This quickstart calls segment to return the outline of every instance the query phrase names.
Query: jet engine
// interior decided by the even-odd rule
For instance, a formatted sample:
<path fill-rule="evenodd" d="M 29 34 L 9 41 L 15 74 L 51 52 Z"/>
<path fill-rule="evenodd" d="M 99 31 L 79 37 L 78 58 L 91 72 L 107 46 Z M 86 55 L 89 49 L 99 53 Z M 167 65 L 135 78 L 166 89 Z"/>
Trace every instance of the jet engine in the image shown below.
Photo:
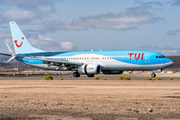
<path fill-rule="evenodd" d="M 83 65 L 78 67 L 78 73 L 81 74 L 99 74 L 101 70 L 100 65 L 94 64 L 85 64 Z"/>

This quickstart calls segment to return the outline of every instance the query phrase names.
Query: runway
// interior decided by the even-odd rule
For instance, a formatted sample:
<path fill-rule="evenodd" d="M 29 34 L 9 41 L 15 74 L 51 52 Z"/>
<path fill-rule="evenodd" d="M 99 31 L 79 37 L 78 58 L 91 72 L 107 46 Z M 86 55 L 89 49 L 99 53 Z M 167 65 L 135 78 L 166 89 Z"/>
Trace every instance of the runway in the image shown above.
<path fill-rule="evenodd" d="M 136 75 L 131 75 L 127 74 L 119 75 L 104 75 L 100 74 L 102 75 L 96 75 L 93 77 L 88 77 L 85 75 L 81 75 L 81 77 L 74 78 L 72 75 L 50 75 L 53 76 L 53 80 L 60 80 L 58 79 L 63 78 L 63 80 L 93 80 L 94 77 L 99 77 L 100 81 L 101 80 L 104 78 L 106 78 L 108 80 L 116 80 L 121 76 L 130 76 L 131 78 L 131 80 L 145 80 L 147 78 L 151 78 L 151 75 L 150 74 L 146 74 L 140 75 L 142 74 Z M 35 76 L 31 76 L 33 75 L 27 76 L 19 76 L 15 75 L 17 76 L 7 76 L 3 77 L 5 76 L 0 76 L 0 80 L 42 80 L 44 76 L 45 76 L 47 75 Z M 172 79 L 180 80 L 180 74 L 158 74 L 156 78 L 155 76 L 156 79 L 160 77 L 163 80 L 168 80 L 172 77 L 174 78 Z"/>

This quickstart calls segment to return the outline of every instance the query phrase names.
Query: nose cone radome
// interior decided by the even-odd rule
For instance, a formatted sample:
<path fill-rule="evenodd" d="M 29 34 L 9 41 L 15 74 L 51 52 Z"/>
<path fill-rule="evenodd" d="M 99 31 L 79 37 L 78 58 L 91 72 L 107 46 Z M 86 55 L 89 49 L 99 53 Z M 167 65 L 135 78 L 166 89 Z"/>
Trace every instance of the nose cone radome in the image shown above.
<path fill-rule="evenodd" d="M 170 65 L 169 66 L 173 65 L 173 61 L 167 58 L 166 60 L 166 64 Z"/>

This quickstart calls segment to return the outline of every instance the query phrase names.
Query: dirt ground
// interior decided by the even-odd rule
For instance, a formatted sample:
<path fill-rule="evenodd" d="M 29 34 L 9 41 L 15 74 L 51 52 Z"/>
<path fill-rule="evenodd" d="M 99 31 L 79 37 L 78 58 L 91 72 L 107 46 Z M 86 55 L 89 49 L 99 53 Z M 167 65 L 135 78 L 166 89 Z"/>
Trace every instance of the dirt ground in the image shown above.
<path fill-rule="evenodd" d="M 16 120 L 43 119 L 52 120 L 50 119 L 61 120 L 126 120 L 163 120 L 180 119 L 180 80 L 114 80 L 54 80 L 50 81 L 46 80 L 0 80 L 0 120 Z"/>

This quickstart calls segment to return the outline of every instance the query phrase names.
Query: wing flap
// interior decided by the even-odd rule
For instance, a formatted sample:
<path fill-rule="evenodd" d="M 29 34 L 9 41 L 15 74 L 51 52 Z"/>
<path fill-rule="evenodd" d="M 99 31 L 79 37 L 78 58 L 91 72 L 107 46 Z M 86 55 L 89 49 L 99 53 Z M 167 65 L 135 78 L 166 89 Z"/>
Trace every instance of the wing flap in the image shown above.
<path fill-rule="evenodd" d="M 10 54 L 0 53 L 0 55 L 11 56 Z"/>
<path fill-rule="evenodd" d="M 42 61 L 43 61 L 44 64 L 52 64 L 58 66 L 66 66 L 67 68 L 68 65 L 73 66 L 81 66 L 83 63 L 69 61 L 67 60 L 55 60 L 51 59 L 39 58 L 35 58 L 23 57 L 23 59 L 35 60 Z"/>

